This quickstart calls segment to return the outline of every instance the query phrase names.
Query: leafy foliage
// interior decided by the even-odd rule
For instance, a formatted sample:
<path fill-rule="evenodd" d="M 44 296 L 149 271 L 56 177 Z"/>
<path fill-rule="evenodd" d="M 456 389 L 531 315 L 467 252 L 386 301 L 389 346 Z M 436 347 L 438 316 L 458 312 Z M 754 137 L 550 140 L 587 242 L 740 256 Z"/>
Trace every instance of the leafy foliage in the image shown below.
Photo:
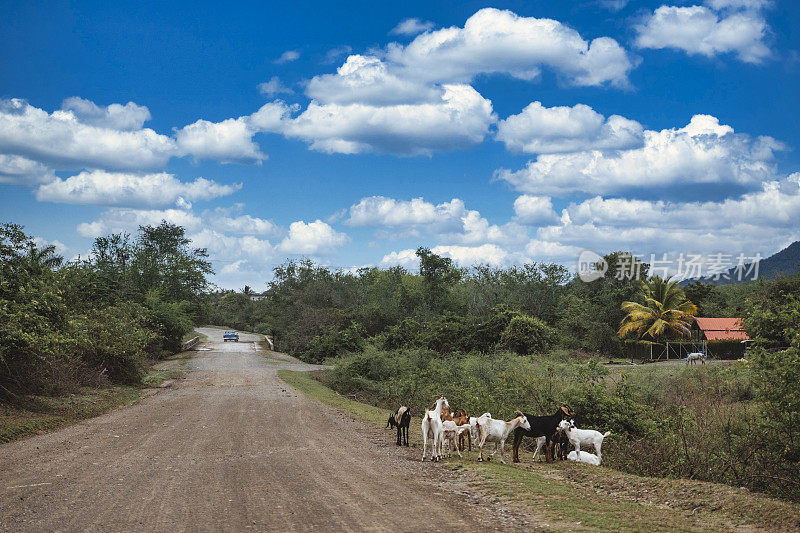
<path fill-rule="evenodd" d="M 657 275 L 641 283 L 639 297 L 643 302 L 628 301 L 622 302 L 621 307 L 627 314 L 623 320 L 619 330 L 620 337 L 625 337 L 634 333 L 639 338 L 648 337 L 653 340 L 689 336 L 692 317 L 697 314 L 697 307 L 687 299 L 677 280 L 663 279 Z"/>
<path fill-rule="evenodd" d="M 40 247 L 15 224 L 0 224 L 0 397 L 13 399 L 22 394 L 51 393 L 89 383 L 115 382 L 136 383 L 141 377 L 146 359 L 178 351 L 182 336 L 205 316 L 204 294 L 209 287 L 206 277 L 211 271 L 204 249 L 191 249 L 183 228 L 163 222 L 159 227 L 143 226 L 135 241 L 124 233 L 97 238 L 88 260 L 65 263 L 52 246 Z"/>

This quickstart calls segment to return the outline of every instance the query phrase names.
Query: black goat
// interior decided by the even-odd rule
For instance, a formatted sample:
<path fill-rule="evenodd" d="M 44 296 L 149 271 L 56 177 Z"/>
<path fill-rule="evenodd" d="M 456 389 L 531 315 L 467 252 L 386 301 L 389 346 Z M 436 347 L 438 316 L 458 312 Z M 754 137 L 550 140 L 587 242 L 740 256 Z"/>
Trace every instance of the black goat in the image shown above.
<path fill-rule="evenodd" d="M 515 430 L 513 446 L 513 462 L 519 462 L 519 446 L 524 436 L 536 438 L 537 437 L 545 436 L 546 440 L 545 447 L 546 461 L 553 461 L 552 444 L 555 432 L 560 421 L 565 418 L 575 417 L 574 413 L 568 405 L 562 404 L 558 411 L 552 415 L 544 416 L 536 416 L 525 413 L 525 415 L 531 427 L 530 431 L 519 428 Z"/>
<path fill-rule="evenodd" d="M 395 413 L 390 415 L 388 419 L 386 428 L 397 428 L 397 438 L 396 445 L 401 447 L 401 435 L 404 445 L 409 447 L 408 436 L 408 430 L 411 419 L 410 409 L 402 405 Z"/>

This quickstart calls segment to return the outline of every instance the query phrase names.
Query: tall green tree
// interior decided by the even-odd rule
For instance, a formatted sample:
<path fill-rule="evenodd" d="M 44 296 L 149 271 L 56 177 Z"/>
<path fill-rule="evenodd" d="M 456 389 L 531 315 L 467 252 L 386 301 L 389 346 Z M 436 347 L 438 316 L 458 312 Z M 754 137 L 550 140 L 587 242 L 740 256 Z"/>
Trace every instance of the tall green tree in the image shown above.
<path fill-rule="evenodd" d="M 447 305 L 447 298 L 452 287 L 462 276 L 462 272 L 454 266 L 452 259 L 435 254 L 428 248 L 421 247 L 417 249 L 416 254 L 420 261 L 420 275 L 423 281 L 424 300 L 430 310 L 434 312 L 441 312 Z"/>
<path fill-rule="evenodd" d="M 678 281 L 655 276 L 645 281 L 641 281 L 639 296 L 640 302 L 632 301 L 626 301 L 621 304 L 621 309 L 627 314 L 623 320 L 618 333 L 621 338 L 634 334 L 639 338 L 648 338 L 652 340 L 658 340 L 689 335 L 692 319 L 697 313 L 697 307 L 688 300 Z"/>

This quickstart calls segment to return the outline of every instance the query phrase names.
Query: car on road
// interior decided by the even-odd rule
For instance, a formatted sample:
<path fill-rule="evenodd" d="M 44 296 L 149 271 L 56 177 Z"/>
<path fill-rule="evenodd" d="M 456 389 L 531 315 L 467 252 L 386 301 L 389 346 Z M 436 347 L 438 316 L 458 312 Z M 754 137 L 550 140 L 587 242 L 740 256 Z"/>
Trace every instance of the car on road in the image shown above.
<path fill-rule="evenodd" d="M 232 341 L 238 342 L 239 340 L 239 336 L 237 331 L 233 330 L 226 330 L 223 334 L 223 342 Z"/>

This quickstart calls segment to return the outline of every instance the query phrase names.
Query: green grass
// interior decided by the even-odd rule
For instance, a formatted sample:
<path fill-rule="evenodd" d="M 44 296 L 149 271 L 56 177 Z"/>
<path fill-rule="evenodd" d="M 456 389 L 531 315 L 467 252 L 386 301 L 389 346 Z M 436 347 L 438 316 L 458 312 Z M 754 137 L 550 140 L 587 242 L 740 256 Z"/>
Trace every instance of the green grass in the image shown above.
<path fill-rule="evenodd" d="M 444 461 L 447 467 L 469 474 L 472 482 L 480 488 L 508 501 L 524 506 L 531 519 L 547 525 L 547 529 L 578 531 L 709 531 L 756 528 L 771 530 L 800 530 L 800 506 L 723 485 L 683 479 L 651 478 L 629 474 L 604 467 L 596 467 L 565 462 L 530 464 L 530 454 L 522 454 L 523 463 L 502 465 L 499 461 L 477 462 L 477 452 L 464 452 L 464 460 L 456 457 Z M 300 371 L 278 370 L 279 377 L 300 392 L 327 405 L 353 414 L 378 426 L 384 426 L 389 410 L 362 403 L 340 395 L 314 378 L 314 373 Z M 412 430 L 409 438 L 413 447 L 421 444 L 420 432 Z M 510 444 L 507 444 L 507 457 L 510 458 Z"/>
<path fill-rule="evenodd" d="M 138 387 L 114 386 L 101 388 L 84 387 L 75 393 L 56 397 L 34 396 L 27 397 L 20 406 L 0 406 L 0 442 L 8 442 L 36 434 L 52 431 L 88 418 L 94 417 L 125 405 L 130 405 L 142 398 L 142 392 Z"/>
<path fill-rule="evenodd" d="M 135 403 L 143 397 L 143 389 L 158 387 L 166 380 L 180 377 L 188 360 L 193 356 L 194 352 L 182 352 L 152 366 L 144 376 L 140 386 L 83 387 L 73 393 L 56 396 L 27 396 L 19 404 L 13 405 L 0 404 L 0 443 L 8 442 L 34 435 L 53 431 L 89 418 L 95 417 L 121 407 Z"/>
<path fill-rule="evenodd" d="M 386 424 L 388 414 L 387 410 L 352 400 L 341 395 L 324 385 L 313 377 L 311 373 L 305 371 L 277 370 L 278 376 L 290 385 L 307 396 L 338 409 L 347 411 L 363 419 L 376 424 Z"/>

